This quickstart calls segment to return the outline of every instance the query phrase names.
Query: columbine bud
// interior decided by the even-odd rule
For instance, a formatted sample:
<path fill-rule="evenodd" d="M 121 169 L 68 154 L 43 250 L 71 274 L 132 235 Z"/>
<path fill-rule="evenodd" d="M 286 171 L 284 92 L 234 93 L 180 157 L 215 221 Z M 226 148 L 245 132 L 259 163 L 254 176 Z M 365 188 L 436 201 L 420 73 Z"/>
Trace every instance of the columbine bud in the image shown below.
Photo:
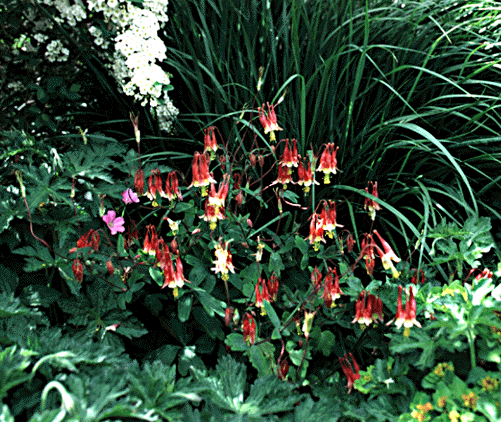
<path fill-rule="evenodd" d="M 106 265 L 108 271 L 110 275 L 113 275 L 114 273 L 114 268 L 112 263 L 111 260 L 107 260 Z"/>
<path fill-rule="evenodd" d="M 255 167 L 256 163 L 256 157 L 255 155 L 251 153 L 249 157 L 250 158 L 251 166 L 254 167 Z"/>
<path fill-rule="evenodd" d="M 258 160 L 261 167 L 265 166 L 264 165 L 264 159 L 263 155 L 259 155 Z"/>
<path fill-rule="evenodd" d="M 177 254 L 178 249 L 177 248 L 177 243 L 175 239 L 174 238 L 171 242 L 171 249 L 173 253 L 173 254 Z"/>
<path fill-rule="evenodd" d="M 72 270 L 76 279 L 78 283 L 81 283 L 83 280 L 83 265 L 80 260 L 76 259 L 73 261 Z"/>
<path fill-rule="evenodd" d="M 247 221 L 247 223 L 252 229 L 253 225 L 252 221 L 248 218 Z"/>
<path fill-rule="evenodd" d="M 241 206 L 243 201 L 243 195 L 241 190 L 240 190 L 236 197 L 235 198 L 235 199 L 237 202 L 239 206 Z"/>
<path fill-rule="evenodd" d="M 234 310 L 232 307 L 227 307 L 225 311 L 225 322 L 226 326 L 229 326 L 231 324 L 233 316 Z"/>
<path fill-rule="evenodd" d="M 226 157 L 224 155 L 220 155 L 219 158 L 220 163 L 223 164 L 226 162 Z"/>
<path fill-rule="evenodd" d="M 135 179 L 134 181 L 135 189 L 138 195 L 141 196 L 144 194 L 144 173 L 141 169 L 137 169 L 135 173 Z"/>

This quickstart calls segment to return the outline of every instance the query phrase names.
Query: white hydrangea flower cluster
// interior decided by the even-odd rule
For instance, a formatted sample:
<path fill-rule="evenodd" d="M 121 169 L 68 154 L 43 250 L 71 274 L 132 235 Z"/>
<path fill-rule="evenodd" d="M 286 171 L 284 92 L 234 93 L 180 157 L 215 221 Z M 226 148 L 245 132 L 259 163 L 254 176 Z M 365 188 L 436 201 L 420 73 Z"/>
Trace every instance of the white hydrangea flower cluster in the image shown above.
<path fill-rule="evenodd" d="M 81 0 L 71 0 L 74 4 L 70 5 L 69 0 L 37 0 L 47 5 L 55 6 L 62 16 L 55 18 L 60 24 L 66 22 L 71 26 L 75 26 L 77 22 L 87 17 L 88 12 L 103 12 L 105 20 L 108 24 L 108 30 L 118 32 L 115 41 L 115 53 L 107 51 L 110 42 L 104 38 L 101 30 L 94 26 L 89 26 L 88 30 L 94 39 L 94 43 L 102 49 L 97 51 L 101 58 L 106 58 L 112 62 L 107 66 L 112 72 L 119 85 L 120 91 L 141 101 L 142 106 L 148 104 L 155 109 L 161 129 L 169 132 L 179 111 L 172 103 L 167 94 L 166 86 L 170 84 L 169 76 L 154 62 L 166 59 L 166 48 L 162 41 L 157 34 L 160 29 L 168 20 L 166 13 L 168 0 L 143 0 L 142 4 L 143 8 L 136 7 L 128 0 L 86 0 L 86 8 Z M 45 54 L 50 59 L 56 57 L 58 53 L 66 49 L 58 48 L 60 42 L 56 44 L 50 43 L 51 51 Z"/>
<path fill-rule="evenodd" d="M 47 47 L 45 55 L 50 62 L 54 62 L 56 61 L 63 62 L 68 60 L 69 53 L 68 49 L 63 47 L 61 40 L 53 40 Z"/>

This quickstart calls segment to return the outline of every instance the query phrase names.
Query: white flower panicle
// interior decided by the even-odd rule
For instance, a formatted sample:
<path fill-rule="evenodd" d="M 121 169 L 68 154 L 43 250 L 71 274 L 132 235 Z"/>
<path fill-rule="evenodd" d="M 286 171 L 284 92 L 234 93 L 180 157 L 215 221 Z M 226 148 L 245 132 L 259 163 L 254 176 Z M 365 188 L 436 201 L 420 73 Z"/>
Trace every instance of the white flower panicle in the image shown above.
<path fill-rule="evenodd" d="M 99 56 L 110 61 L 107 66 L 119 84 L 119 91 L 141 102 L 142 107 L 148 104 L 156 111 L 161 130 L 169 132 L 179 111 L 172 103 L 165 88 L 170 82 L 169 76 L 156 63 L 166 59 L 166 47 L 158 36 L 158 32 L 168 20 L 167 11 L 168 0 L 144 0 L 140 9 L 127 0 L 86 0 L 86 4 L 81 0 L 67 0 L 36 0 L 39 2 L 56 8 L 60 15 L 54 18 L 57 22 L 74 26 L 87 17 L 89 12 L 102 12 L 110 30 L 117 33 L 114 42 L 115 52 L 108 51 L 109 42 L 97 26 L 88 26 L 88 30 L 94 40 Z M 47 45 L 46 56 L 49 61 L 67 61 L 69 53 L 60 40 L 53 40 Z M 43 43 L 48 39 L 47 35 L 40 33 L 33 36 L 39 43 Z"/>

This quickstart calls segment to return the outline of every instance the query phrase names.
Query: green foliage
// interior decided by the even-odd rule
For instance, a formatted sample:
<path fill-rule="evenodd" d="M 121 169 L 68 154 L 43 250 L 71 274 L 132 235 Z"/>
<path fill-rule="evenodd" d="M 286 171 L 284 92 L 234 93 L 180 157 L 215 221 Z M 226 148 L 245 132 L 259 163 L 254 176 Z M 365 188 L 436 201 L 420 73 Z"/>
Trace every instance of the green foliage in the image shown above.
<path fill-rule="evenodd" d="M 187 89 L 184 99 L 193 112 L 183 121 L 186 138 L 172 140 L 171 151 L 145 154 L 99 131 L 63 136 L 61 143 L 21 131 L 2 132 L 0 203 L 0 289 L 0 394 L 2 419 L 31 420 L 307 421 L 411 421 L 426 415 L 427 420 L 453 420 L 457 413 L 467 420 L 498 421 L 501 338 L 501 265 L 492 254 L 497 247 L 490 232 L 499 215 L 496 204 L 487 205 L 485 197 L 499 188 L 495 148 L 495 121 L 497 59 L 484 54 L 481 42 L 495 39 L 498 30 L 490 27 L 481 33 L 477 22 L 447 1 L 409 3 L 404 8 L 389 2 L 313 1 L 273 2 L 224 1 L 179 3 L 165 34 L 174 45 L 166 64 L 177 69 Z M 296 185 L 296 165 L 290 167 L 293 180 L 286 183 L 276 179 L 278 163 L 288 161 L 284 139 L 297 138 L 298 153 L 318 172 L 325 141 L 339 145 L 335 186 L 312 184 L 309 194 Z M 202 152 L 200 131 L 217 122 L 217 154 L 198 168 L 187 163 L 186 144 Z M 254 101 L 276 105 L 278 143 L 262 133 Z M 45 102 L 77 92 L 57 76 L 36 88 L 38 101 Z M 364 190 L 367 181 L 379 179 L 379 190 Z M 128 188 L 137 193 L 139 202 L 126 201 Z M 180 195 L 173 194 L 173 175 L 179 180 Z M 108 211 L 115 211 L 116 221 L 103 221 Z M 120 219 L 124 220 L 124 232 L 113 233 Z M 177 170 L 166 158 L 181 157 Z M 449 173 L 438 183 L 437 168 Z M 200 188 L 209 176 L 217 182 Z M 28 42 L 18 37 L 16 46 Z"/>

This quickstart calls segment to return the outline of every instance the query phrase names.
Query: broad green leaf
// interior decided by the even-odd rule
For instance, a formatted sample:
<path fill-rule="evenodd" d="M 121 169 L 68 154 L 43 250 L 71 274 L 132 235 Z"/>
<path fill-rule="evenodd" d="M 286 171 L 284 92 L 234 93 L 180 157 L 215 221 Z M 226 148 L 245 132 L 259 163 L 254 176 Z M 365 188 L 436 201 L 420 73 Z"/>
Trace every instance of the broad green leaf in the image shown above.
<path fill-rule="evenodd" d="M 178 300 L 178 316 L 180 321 L 185 323 L 188 319 L 190 315 L 192 304 L 192 296 L 190 295 L 185 295 Z"/>

